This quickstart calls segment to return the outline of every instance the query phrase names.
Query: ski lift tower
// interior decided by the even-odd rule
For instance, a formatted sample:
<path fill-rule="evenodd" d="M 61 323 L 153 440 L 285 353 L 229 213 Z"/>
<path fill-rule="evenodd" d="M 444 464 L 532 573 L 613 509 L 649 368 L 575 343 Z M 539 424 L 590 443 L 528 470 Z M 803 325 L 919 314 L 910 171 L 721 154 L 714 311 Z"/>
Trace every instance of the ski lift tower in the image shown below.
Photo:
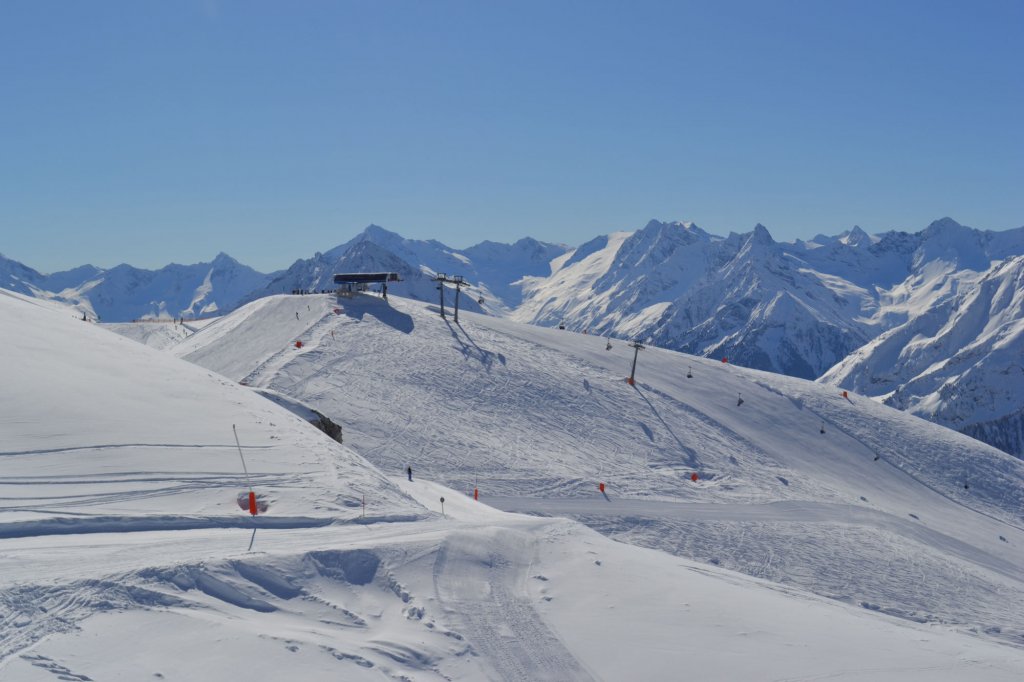
<path fill-rule="evenodd" d="M 635 384 L 634 380 L 635 370 L 637 362 L 638 352 L 645 348 L 639 341 L 635 341 L 629 344 L 628 346 L 634 348 L 634 357 L 630 376 L 626 382 L 633 387 Z"/>
<path fill-rule="evenodd" d="M 469 283 L 465 281 L 463 276 L 459 275 L 453 275 L 449 276 L 444 273 L 438 273 L 433 281 L 437 282 L 440 293 L 440 313 L 443 319 L 445 317 L 444 302 L 444 284 L 451 284 L 455 286 L 456 290 L 454 313 L 454 320 L 457 325 L 459 322 L 458 316 L 460 295 L 462 287 L 468 287 Z"/>
<path fill-rule="evenodd" d="M 446 275 L 443 273 L 437 273 L 433 281 L 437 282 L 437 288 L 440 293 L 440 314 L 442 318 L 446 318 L 444 307 L 444 283 L 446 280 Z"/>

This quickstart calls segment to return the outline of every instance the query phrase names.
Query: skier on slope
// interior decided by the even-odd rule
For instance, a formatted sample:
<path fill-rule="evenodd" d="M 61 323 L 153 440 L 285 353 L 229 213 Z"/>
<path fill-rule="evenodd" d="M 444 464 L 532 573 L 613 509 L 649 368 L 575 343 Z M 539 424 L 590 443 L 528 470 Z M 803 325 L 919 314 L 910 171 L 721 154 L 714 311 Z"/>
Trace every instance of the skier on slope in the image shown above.
<path fill-rule="evenodd" d="M 411 466 L 407 466 L 407 471 L 408 479 L 411 483 L 413 481 L 412 474 L 412 468 Z"/>

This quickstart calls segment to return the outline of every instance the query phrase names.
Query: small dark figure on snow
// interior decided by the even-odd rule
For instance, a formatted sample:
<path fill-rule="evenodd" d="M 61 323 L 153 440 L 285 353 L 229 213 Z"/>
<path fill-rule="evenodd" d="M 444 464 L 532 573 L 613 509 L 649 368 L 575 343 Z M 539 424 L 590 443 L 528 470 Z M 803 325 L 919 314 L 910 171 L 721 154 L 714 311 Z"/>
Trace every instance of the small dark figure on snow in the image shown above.
<path fill-rule="evenodd" d="M 296 316 L 297 321 L 299 318 L 299 313 L 297 312 L 295 314 Z"/>
<path fill-rule="evenodd" d="M 407 469 L 408 480 L 411 482 L 413 481 L 412 474 L 412 470 L 411 466 L 408 466 Z"/>

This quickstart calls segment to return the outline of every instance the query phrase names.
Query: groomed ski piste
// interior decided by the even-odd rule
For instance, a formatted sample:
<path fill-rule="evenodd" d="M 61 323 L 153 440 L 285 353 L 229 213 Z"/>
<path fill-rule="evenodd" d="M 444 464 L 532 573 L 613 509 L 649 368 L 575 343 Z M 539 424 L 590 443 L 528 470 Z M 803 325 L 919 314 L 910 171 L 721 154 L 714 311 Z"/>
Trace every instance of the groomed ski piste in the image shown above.
<path fill-rule="evenodd" d="M 0 429 L 0 678 L 5 680 L 214 679 L 389 680 L 784 680 L 1016 680 L 1024 676 L 1021 617 L 1021 464 L 983 445 L 854 396 L 842 401 L 833 389 L 652 349 L 641 350 L 635 388 L 624 383 L 632 353 L 620 342 L 549 330 L 462 313 L 460 325 L 441 320 L 433 306 L 396 299 L 279 296 L 255 301 L 172 348 L 195 365 L 76 319 L 51 305 L 0 291 Z M 299 399 L 343 424 L 346 445 L 340 445 L 240 381 Z M 252 487 L 265 510 L 253 519 L 239 502 L 249 489 L 231 429 L 236 424 Z M 604 535 L 560 515 L 584 518 Z M 529 513 L 501 512 L 485 502 Z"/>

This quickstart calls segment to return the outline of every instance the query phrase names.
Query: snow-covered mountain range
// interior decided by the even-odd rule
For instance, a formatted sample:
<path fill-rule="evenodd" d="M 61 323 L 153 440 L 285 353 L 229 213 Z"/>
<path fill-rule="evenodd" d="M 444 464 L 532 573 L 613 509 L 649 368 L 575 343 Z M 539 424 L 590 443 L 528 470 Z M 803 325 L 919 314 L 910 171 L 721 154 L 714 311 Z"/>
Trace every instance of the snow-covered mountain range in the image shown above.
<path fill-rule="evenodd" d="M 524 302 L 513 314 L 514 319 L 548 326 L 563 322 L 567 328 L 628 338 L 641 338 L 662 346 L 711 357 L 725 356 L 743 365 L 805 378 L 816 378 L 870 339 L 944 299 L 943 283 L 964 279 L 964 272 L 986 272 L 994 261 L 1024 253 L 1024 229 L 1001 233 L 973 231 L 947 218 L 936 222 L 918 234 L 891 232 L 871 238 L 859 227 L 836 237 L 820 236 L 809 242 L 777 243 L 762 224 L 748 233 L 717 237 L 692 224 L 651 221 L 642 230 L 599 237 L 553 263 L 552 275 L 526 279 Z"/>
<path fill-rule="evenodd" d="M 272 276 L 259 273 L 221 252 L 211 262 L 188 265 L 171 264 L 158 270 L 146 270 L 123 264 L 107 270 L 88 265 L 47 275 L 0 255 L 0 287 L 20 293 L 62 302 L 93 319 L 115 322 L 123 322 L 139 319 L 185 318 L 190 319 L 213 316 L 234 309 L 245 295 L 265 285 Z"/>
<path fill-rule="evenodd" d="M 1000 232 L 974 230 L 946 217 L 913 234 L 894 231 L 872 236 L 857 227 L 836 236 L 819 235 L 808 241 L 776 242 L 762 224 L 747 233 L 716 236 L 691 223 L 651 221 L 640 230 L 602 235 L 576 248 L 525 239 L 509 244 L 486 242 L 460 250 L 433 240 L 412 240 L 373 224 L 348 241 L 276 273 L 262 276 L 221 253 L 212 263 L 144 271 L 125 265 L 106 271 L 89 266 L 47 276 L 0 256 L 0 286 L 27 294 L 60 300 L 110 322 L 153 317 L 199 317 L 225 312 L 265 295 L 332 288 L 332 274 L 341 271 L 396 271 L 404 281 L 390 289 L 397 295 L 432 302 L 439 296 L 432 277 L 438 273 L 461 274 L 474 286 L 462 298 L 461 306 L 529 323 L 630 339 L 757 368 L 860 390 L 1021 455 L 1024 397 L 1013 391 L 991 395 L 980 377 L 1012 378 L 1024 349 L 1019 335 L 999 335 L 999 352 L 961 355 L 942 383 L 934 366 L 940 356 L 947 362 L 969 346 L 977 351 L 971 331 L 945 334 L 930 366 L 919 352 L 914 362 L 889 363 L 892 350 L 918 335 L 936 332 L 982 287 L 992 288 L 994 279 L 1006 280 L 1009 290 L 1021 289 L 1003 261 L 1024 255 L 1024 228 Z M 988 312 L 1001 328 L 1012 327 L 1021 315 L 998 298 Z M 927 383 L 918 376 L 931 366 Z M 974 357 L 969 374 L 962 366 Z M 948 398 L 955 385 L 957 400 Z"/>
<path fill-rule="evenodd" d="M 336 272 L 367 271 L 390 271 L 399 273 L 403 281 L 388 288 L 397 295 L 423 300 L 437 300 L 436 285 L 430 280 L 437 274 L 461 275 L 474 286 L 465 304 L 468 310 L 485 310 L 497 314 L 505 314 L 521 302 L 522 294 L 517 282 L 525 276 L 549 274 L 551 260 L 564 253 L 569 247 L 539 242 L 528 237 L 510 245 L 486 241 L 464 250 L 454 249 L 434 240 L 413 240 L 371 224 L 350 241 L 307 259 L 301 259 L 274 278 L 262 289 L 246 297 L 246 302 L 267 295 L 301 289 L 310 290 L 333 289 L 332 276 Z M 484 302 L 478 305 L 475 301 L 482 298 Z"/>

